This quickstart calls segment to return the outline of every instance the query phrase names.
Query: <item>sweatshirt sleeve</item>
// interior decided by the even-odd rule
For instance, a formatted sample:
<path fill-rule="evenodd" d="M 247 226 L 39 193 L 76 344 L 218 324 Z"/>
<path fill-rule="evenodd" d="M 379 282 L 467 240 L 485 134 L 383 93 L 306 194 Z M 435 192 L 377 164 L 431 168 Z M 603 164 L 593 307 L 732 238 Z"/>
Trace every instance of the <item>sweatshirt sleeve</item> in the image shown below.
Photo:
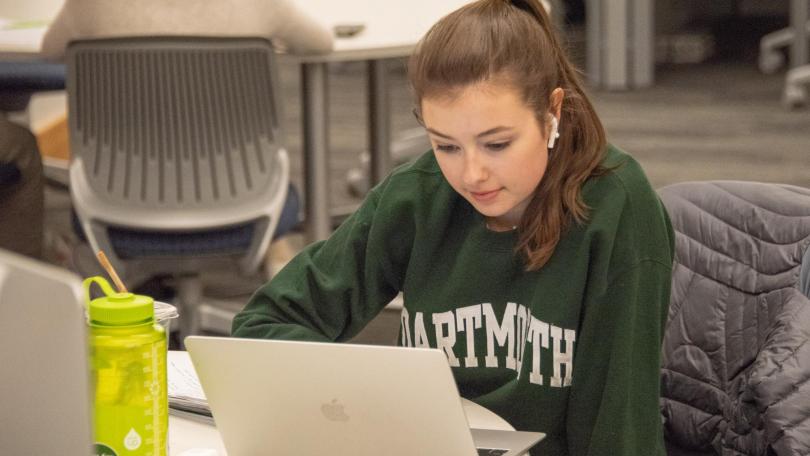
<path fill-rule="evenodd" d="M 360 208 L 336 230 L 328 240 L 312 244 L 303 250 L 268 283 L 257 291 L 244 309 L 233 320 L 232 335 L 239 337 L 320 341 L 344 341 L 356 335 L 400 290 L 408 250 L 411 244 L 406 215 L 395 210 L 382 211 L 378 206 L 379 192 L 373 191 Z"/>
<path fill-rule="evenodd" d="M 660 350 L 669 299 L 671 266 L 658 260 L 643 260 L 621 273 L 608 284 L 605 293 L 587 305 L 577 346 L 578 359 L 575 365 L 566 423 L 570 455 L 663 455 L 662 424 L 659 411 L 660 369 Z"/>

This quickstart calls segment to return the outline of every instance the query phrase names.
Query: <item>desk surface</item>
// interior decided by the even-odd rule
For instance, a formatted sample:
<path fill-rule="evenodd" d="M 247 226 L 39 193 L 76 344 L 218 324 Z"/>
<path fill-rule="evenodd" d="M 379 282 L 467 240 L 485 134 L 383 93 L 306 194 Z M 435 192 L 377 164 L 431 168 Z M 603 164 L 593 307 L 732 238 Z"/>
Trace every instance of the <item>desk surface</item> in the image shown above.
<path fill-rule="evenodd" d="M 442 17 L 470 1 L 468 0 L 419 0 L 376 2 L 365 0 L 295 0 L 296 6 L 331 29 L 336 25 L 347 24 L 363 25 L 363 30 L 350 38 L 335 38 L 335 50 L 330 54 L 304 56 L 298 58 L 304 63 L 332 61 L 364 60 L 408 56 L 415 45 L 434 23 Z"/>
<path fill-rule="evenodd" d="M 4 19 L 0 13 L 0 58 L 7 60 L 18 58 L 25 59 L 29 59 L 38 55 L 40 44 L 47 28 L 47 21 L 24 21 Z"/>
<path fill-rule="evenodd" d="M 469 1 L 467 0 L 401 0 L 383 3 L 366 0 L 294 0 L 297 7 L 331 29 L 337 25 L 359 24 L 364 28 L 352 38 L 335 38 L 335 50 L 330 54 L 301 56 L 296 58 L 305 63 L 335 61 L 362 60 L 407 56 L 417 42 L 438 19 Z M 37 54 L 47 26 L 47 21 L 33 22 L 24 27 L 23 21 L 2 20 L 3 14 L 0 8 L 0 55 L 4 58 L 29 58 Z M 43 12 L 42 17 L 54 16 L 55 12 Z"/>
<path fill-rule="evenodd" d="M 216 428 L 199 420 L 170 415 L 169 424 L 169 440 L 170 456 L 227 456 L 222 441 Z M 515 430 L 511 425 L 493 412 L 466 399 L 461 399 L 470 427 L 474 428 L 500 430 Z"/>

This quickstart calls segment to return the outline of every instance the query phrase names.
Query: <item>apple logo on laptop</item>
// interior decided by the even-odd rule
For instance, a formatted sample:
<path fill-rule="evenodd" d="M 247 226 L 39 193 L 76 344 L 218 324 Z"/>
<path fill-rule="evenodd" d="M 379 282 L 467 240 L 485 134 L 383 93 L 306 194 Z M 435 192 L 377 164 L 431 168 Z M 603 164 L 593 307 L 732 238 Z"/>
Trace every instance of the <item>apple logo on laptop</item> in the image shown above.
<path fill-rule="evenodd" d="M 322 413 L 328 420 L 332 421 L 341 422 L 345 422 L 349 421 L 349 417 L 346 413 L 344 409 L 344 405 L 339 403 L 337 399 L 333 399 L 330 403 L 326 403 L 322 404 L 321 409 Z"/>

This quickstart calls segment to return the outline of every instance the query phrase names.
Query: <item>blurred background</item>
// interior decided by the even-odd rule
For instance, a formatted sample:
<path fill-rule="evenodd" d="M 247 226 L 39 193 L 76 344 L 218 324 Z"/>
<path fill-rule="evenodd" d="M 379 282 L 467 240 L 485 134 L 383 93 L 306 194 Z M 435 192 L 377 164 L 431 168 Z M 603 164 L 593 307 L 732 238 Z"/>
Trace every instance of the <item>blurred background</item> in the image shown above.
<path fill-rule="evenodd" d="M 622 2 L 573 0 L 553 2 L 555 18 L 566 41 L 572 59 L 583 72 L 592 100 L 607 130 L 609 141 L 638 158 L 655 188 L 682 181 L 720 179 L 774 182 L 810 187 L 810 114 L 800 97 L 791 99 L 785 95 L 787 71 L 791 65 L 789 40 L 767 49 L 771 59 L 763 58 L 762 38 L 790 26 L 791 1 L 785 0 L 760 1 L 754 0 L 655 0 L 651 23 L 645 23 L 653 35 L 654 75 L 650 82 L 615 88 L 600 82 L 598 75 L 587 74 L 590 53 L 603 44 L 597 39 L 591 42 L 587 25 L 590 4 L 599 4 L 606 10 Z M 368 114 L 367 67 L 365 63 L 337 62 L 328 64 L 329 180 L 330 206 L 337 222 L 363 199 L 363 154 L 370 149 L 366 121 Z M 26 112 L 16 120 L 29 125 L 46 160 L 45 236 L 45 259 L 86 275 L 96 266 L 91 252 L 78 238 L 70 220 L 72 207 L 63 161 L 69 152 L 65 116 L 65 94 L 59 90 L 35 94 Z M 304 167 L 302 159 L 301 67 L 298 62 L 279 59 L 283 120 L 291 166 L 290 179 L 298 189 L 304 189 Z M 391 135 L 394 142 L 417 131 L 405 70 L 405 58 L 388 60 Z M 270 260 L 276 270 L 308 241 L 303 224 L 271 246 Z M 0 0 L 0 18 L 39 18 L 31 5 L 13 0 Z M 225 283 L 239 308 L 263 278 L 259 275 L 240 283 L 229 279 Z M 146 292 L 171 299 L 171 289 L 158 278 L 141 288 Z M 58 0 L 38 0 L 59 5 Z"/>
<path fill-rule="evenodd" d="M 789 1 L 720 1 L 658 0 L 655 5 L 655 76 L 652 86 L 627 90 L 610 90 L 590 85 L 589 92 L 607 131 L 609 141 L 638 158 L 655 188 L 682 181 L 717 179 L 748 180 L 785 183 L 810 187 L 810 112 L 802 106 L 786 106 L 783 99 L 789 49 L 784 46 L 776 49 L 787 63 L 769 75 L 759 69 L 760 40 L 767 34 L 789 26 Z M 359 165 L 358 153 L 369 148 L 363 122 L 367 114 L 365 64 L 335 64 L 330 81 L 330 135 L 332 148 L 330 157 L 331 193 L 334 206 L 350 206 L 357 202 L 344 176 Z M 300 157 L 301 126 L 299 92 L 300 75 L 298 65 L 282 65 L 282 84 L 285 89 L 285 122 L 293 166 L 291 176 L 301 188 L 302 171 Z M 404 59 L 391 64 L 391 122 L 393 135 L 418 127 L 411 112 L 413 105 L 408 86 Z M 571 56 L 587 81 L 585 7 L 582 1 L 559 2 L 566 11 L 562 29 L 567 40 Z"/>

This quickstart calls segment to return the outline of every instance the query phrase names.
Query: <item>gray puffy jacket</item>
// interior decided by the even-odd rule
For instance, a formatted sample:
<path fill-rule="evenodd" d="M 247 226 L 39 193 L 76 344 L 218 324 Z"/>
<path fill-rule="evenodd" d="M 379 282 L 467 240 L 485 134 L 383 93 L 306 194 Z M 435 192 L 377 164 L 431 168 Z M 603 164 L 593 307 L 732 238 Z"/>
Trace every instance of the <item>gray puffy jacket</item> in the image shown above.
<path fill-rule="evenodd" d="M 674 266 L 671 302 L 663 349 L 662 392 L 661 407 L 667 440 L 685 448 L 712 449 L 721 455 L 810 455 L 810 303 L 807 277 L 810 273 L 810 190 L 788 185 L 720 181 L 676 184 L 659 191 L 671 217 L 676 234 L 676 262 Z"/>

